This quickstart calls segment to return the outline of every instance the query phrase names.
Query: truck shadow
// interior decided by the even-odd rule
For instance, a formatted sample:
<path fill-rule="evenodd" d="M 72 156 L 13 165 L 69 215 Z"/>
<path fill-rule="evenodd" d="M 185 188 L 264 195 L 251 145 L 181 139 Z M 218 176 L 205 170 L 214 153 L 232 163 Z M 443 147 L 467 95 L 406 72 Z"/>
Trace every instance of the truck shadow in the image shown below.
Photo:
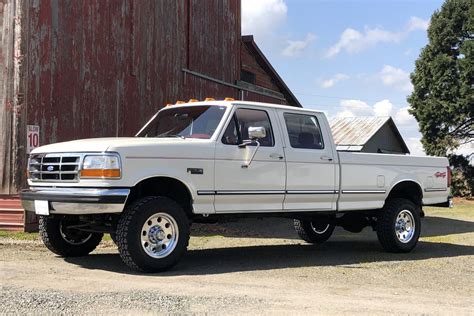
<path fill-rule="evenodd" d="M 406 254 L 393 254 L 384 252 L 377 240 L 375 233 L 368 229 L 359 234 L 352 234 L 339 229 L 335 231 L 335 235 L 323 245 L 291 244 L 256 245 L 236 247 L 226 247 L 192 250 L 188 251 L 177 266 L 170 271 L 158 274 L 156 276 L 194 275 L 207 275 L 237 272 L 323 266 L 349 266 L 356 269 L 362 263 L 402 261 L 415 261 L 436 258 L 448 258 L 474 255 L 474 245 L 461 245 L 448 242 L 452 235 L 474 232 L 474 222 L 435 217 L 428 217 L 424 219 L 422 237 L 428 238 L 445 236 L 440 242 L 420 241 L 413 252 Z M 219 234 L 227 237 L 250 238 L 267 238 L 290 239 L 297 238 L 291 226 L 291 220 L 280 220 L 271 222 L 278 226 L 268 230 L 269 225 L 261 226 L 264 222 L 260 221 L 251 229 L 246 225 L 247 229 L 237 233 L 238 230 L 220 230 Z M 105 270 L 119 273 L 134 274 L 122 263 L 118 254 L 110 254 L 96 253 L 86 257 L 74 258 L 67 258 L 66 261 L 80 266 L 87 269 Z M 193 236 L 197 235 L 194 229 Z"/>
<path fill-rule="evenodd" d="M 474 246 L 460 245 L 445 243 L 420 242 L 412 253 L 404 254 L 398 254 L 384 253 L 376 240 L 371 241 L 329 241 L 325 244 L 316 246 L 304 244 L 252 246 L 190 250 L 172 270 L 156 274 L 156 276 L 199 275 L 211 275 L 238 272 L 324 266 L 348 266 L 348 268 L 358 268 L 359 264 L 378 262 L 406 261 L 411 262 L 421 260 L 437 258 L 448 258 L 474 255 Z M 68 262 L 86 269 L 99 270 L 129 274 L 141 274 L 132 272 L 123 264 L 118 254 L 105 254 L 97 253 L 86 257 L 70 258 L 63 259 Z"/>
<path fill-rule="evenodd" d="M 293 221 L 289 219 L 278 218 L 260 219 L 252 219 L 250 218 L 232 222 L 213 224 L 193 224 L 192 231 L 192 236 L 202 236 L 217 235 L 227 237 L 234 237 L 238 238 L 242 237 L 257 238 L 273 238 L 300 239 L 293 228 Z M 474 232 L 474 222 L 440 217 L 430 217 L 428 216 L 422 219 L 422 237 L 433 237 Z M 352 234 L 339 228 L 335 231 L 340 235 L 358 236 L 358 234 Z M 371 228 L 366 228 L 361 234 L 367 236 L 367 232 L 371 232 Z"/>

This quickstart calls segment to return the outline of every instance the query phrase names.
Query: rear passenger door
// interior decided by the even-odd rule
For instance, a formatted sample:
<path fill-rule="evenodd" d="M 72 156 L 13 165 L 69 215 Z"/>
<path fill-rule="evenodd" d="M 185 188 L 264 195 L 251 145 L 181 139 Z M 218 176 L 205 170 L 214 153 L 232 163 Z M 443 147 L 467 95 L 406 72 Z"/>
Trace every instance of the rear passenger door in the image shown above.
<path fill-rule="evenodd" d="M 330 143 L 329 128 L 321 125 L 326 122 L 321 114 L 312 112 L 297 112 L 278 110 L 280 120 L 282 125 L 282 132 L 286 143 L 285 151 L 287 174 L 286 194 L 284 202 L 284 210 L 312 210 L 314 211 L 335 210 L 335 203 L 337 198 L 336 183 L 336 163 Z"/>

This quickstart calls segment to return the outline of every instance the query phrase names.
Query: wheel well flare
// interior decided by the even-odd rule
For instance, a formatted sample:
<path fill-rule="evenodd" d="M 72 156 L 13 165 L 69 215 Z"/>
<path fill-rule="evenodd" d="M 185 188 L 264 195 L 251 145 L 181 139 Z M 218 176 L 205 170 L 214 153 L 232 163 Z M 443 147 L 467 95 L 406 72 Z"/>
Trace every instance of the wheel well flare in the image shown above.
<path fill-rule="evenodd" d="M 140 198 L 148 196 L 165 196 L 177 202 L 190 217 L 192 214 L 192 196 L 187 186 L 179 180 L 168 177 L 155 177 L 151 178 L 145 179 L 138 183 L 133 187 L 127 200 L 127 205 Z"/>
<path fill-rule="evenodd" d="M 419 206 L 421 206 L 423 197 L 422 190 L 419 184 L 413 181 L 403 181 L 396 184 L 391 190 L 387 198 L 389 200 L 395 198 L 403 198 L 411 200 L 414 203 Z"/>

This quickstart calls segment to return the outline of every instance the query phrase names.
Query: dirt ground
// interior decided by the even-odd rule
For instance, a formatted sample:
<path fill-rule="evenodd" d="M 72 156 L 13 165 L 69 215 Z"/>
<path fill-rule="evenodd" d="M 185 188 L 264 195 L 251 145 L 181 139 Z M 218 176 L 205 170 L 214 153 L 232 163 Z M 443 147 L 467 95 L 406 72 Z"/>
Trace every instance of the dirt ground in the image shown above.
<path fill-rule="evenodd" d="M 427 217 L 423 219 L 422 237 L 416 249 L 410 254 L 385 254 L 378 243 L 374 232 L 367 228 L 360 234 L 353 234 L 338 230 L 328 242 L 319 246 L 311 246 L 299 240 L 293 231 L 291 221 L 279 219 L 248 220 L 222 225 L 194 226 L 189 252 L 172 271 L 159 274 L 140 274 L 130 272 L 122 263 L 112 241 L 105 241 L 88 257 L 62 259 L 48 252 L 38 240 L 21 240 L 13 237 L 0 237 L 0 272 L 1 280 L 0 313 L 26 314 L 51 313 L 84 314 L 88 313 L 155 314 L 162 312 L 176 314 L 238 314 L 242 313 L 263 314 L 435 314 L 474 315 L 474 203 L 464 202 L 452 209 L 426 208 Z"/>

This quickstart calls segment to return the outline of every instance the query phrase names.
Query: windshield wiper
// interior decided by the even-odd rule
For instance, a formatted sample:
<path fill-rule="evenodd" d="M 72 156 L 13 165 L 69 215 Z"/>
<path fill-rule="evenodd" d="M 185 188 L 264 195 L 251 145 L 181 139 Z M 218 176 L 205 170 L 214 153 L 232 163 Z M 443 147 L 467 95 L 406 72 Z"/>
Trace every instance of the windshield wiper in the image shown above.
<path fill-rule="evenodd" d="M 185 139 L 185 137 L 181 135 L 175 134 L 161 134 L 157 136 L 158 138 L 163 137 L 163 138 L 170 137 L 180 138 Z"/>

